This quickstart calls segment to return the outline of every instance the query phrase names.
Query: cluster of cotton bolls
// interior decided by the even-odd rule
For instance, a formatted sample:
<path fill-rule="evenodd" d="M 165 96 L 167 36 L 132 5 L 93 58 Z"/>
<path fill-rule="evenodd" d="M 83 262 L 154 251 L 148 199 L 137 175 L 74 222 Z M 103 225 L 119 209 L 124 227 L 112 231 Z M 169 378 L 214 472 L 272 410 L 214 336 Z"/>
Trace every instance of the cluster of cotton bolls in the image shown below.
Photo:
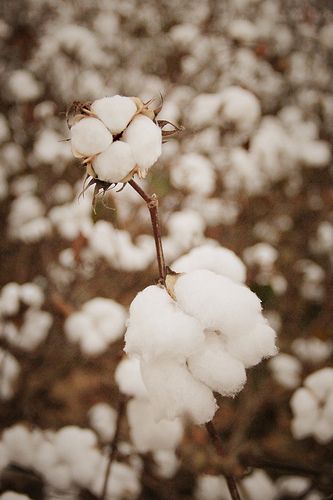
<path fill-rule="evenodd" d="M 302 439 L 308 437 L 312 437 L 321 444 L 325 444 L 329 442 L 333 439 L 333 368 L 326 367 L 312 373 L 304 379 L 303 386 L 295 391 L 290 401 L 290 405 L 293 413 L 293 419 L 291 423 L 291 428 L 293 435 L 296 439 Z"/>
<path fill-rule="evenodd" d="M 71 498 L 77 497 L 81 489 L 86 489 L 96 495 L 101 495 L 108 461 L 108 456 L 99 450 L 97 436 L 92 430 L 73 426 L 66 426 L 55 432 L 36 429 L 32 430 L 20 424 L 17 424 L 3 431 L 0 442 L 1 456 L 1 476 L 6 478 L 6 472 L 11 465 L 17 466 L 34 472 L 41 476 L 46 485 L 47 498 L 54 498 L 54 496 L 71 494 Z M 139 471 L 130 465 L 118 462 L 114 462 L 107 484 L 107 498 L 136 498 L 140 490 L 138 475 Z M 95 408 L 92 415 L 96 425 L 96 410 L 101 411 Z"/>
<path fill-rule="evenodd" d="M 126 317 L 126 312 L 124 307 L 111 299 L 97 297 L 83 304 L 80 310 L 69 315 L 65 322 L 64 328 L 67 338 L 72 342 L 78 343 L 83 353 L 87 355 L 94 356 L 101 354 L 108 348 L 109 344 L 119 339 L 124 333 Z"/>
<path fill-rule="evenodd" d="M 184 267 L 191 268 L 187 272 L 167 276 L 167 288 L 151 285 L 138 294 L 130 306 L 128 326 L 125 336 L 126 344 L 124 351 L 139 358 L 142 376 L 152 405 L 154 415 L 157 420 L 168 419 L 188 415 L 195 423 L 205 423 L 212 419 L 217 408 L 213 391 L 225 396 L 233 396 L 243 388 L 246 380 L 245 369 L 257 364 L 264 358 L 276 354 L 275 334 L 262 315 L 260 299 L 242 283 L 245 277 L 243 264 L 236 255 L 226 249 L 212 247 L 189 255 Z M 214 262 L 214 271 L 206 270 L 204 264 L 205 260 Z M 216 262 L 211 259 L 211 255 L 217 255 Z M 181 268 L 184 256 L 177 267 Z"/>
<path fill-rule="evenodd" d="M 22 285 L 14 282 L 10 282 L 3 287 L 0 294 L 0 320 L 2 328 L 2 337 L 10 343 L 10 344 L 26 351 L 31 351 L 38 347 L 46 338 L 53 321 L 52 316 L 49 312 L 40 310 L 45 300 L 44 293 L 40 286 L 33 283 L 26 283 Z M 17 324 L 16 319 L 21 315 L 21 321 Z"/>

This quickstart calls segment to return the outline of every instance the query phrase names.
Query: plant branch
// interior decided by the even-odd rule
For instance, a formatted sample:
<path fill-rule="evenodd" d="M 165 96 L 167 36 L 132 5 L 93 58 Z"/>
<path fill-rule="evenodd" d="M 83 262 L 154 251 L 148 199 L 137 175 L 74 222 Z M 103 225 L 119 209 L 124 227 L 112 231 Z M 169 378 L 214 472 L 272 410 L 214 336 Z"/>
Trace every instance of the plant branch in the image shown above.
<path fill-rule="evenodd" d="M 165 283 L 166 273 L 166 267 L 164 257 L 162 244 L 161 239 L 161 233 L 159 217 L 158 208 L 159 203 L 156 194 L 148 195 L 144 192 L 140 186 L 132 179 L 128 182 L 132 187 L 143 199 L 146 203 L 149 210 L 151 219 L 156 250 L 159 272 L 159 281 L 163 284 Z"/>
<path fill-rule="evenodd" d="M 216 450 L 220 456 L 225 458 L 226 456 L 220 437 L 216 430 L 212 421 L 206 423 L 206 428 L 210 438 Z M 242 500 L 239 493 L 234 475 L 229 473 L 225 473 L 224 475 L 232 500 Z"/>
<path fill-rule="evenodd" d="M 100 500 L 105 500 L 107 492 L 107 488 L 108 482 L 110 476 L 111 468 L 113 462 L 116 456 L 118 449 L 118 444 L 121 424 L 125 411 L 126 403 L 126 399 L 121 396 L 118 407 L 117 418 L 116 423 L 116 427 L 112 442 L 110 446 L 109 458 L 105 474 L 102 491 L 100 498 Z"/>

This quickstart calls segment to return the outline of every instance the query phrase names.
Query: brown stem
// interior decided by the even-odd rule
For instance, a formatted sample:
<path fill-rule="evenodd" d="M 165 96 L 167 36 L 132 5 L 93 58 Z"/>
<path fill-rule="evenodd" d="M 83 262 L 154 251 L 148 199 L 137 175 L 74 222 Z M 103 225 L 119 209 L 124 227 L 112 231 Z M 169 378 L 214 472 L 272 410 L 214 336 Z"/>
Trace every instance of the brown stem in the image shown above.
<path fill-rule="evenodd" d="M 212 421 L 206 423 L 206 428 L 210 438 L 216 450 L 220 456 L 225 457 L 226 455 L 219 435 L 216 430 Z M 241 498 L 237 486 L 235 478 L 232 474 L 226 473 L 224 475 L 232 500 L 241 500 Z"/>
<path fill-rule="evenodd" d="M 116 427 L 112 442 L 110 446 L 109 459 L 106 470 L 103 485 L 102 492 L 99 500 L 105 500 L 107 491 L 107 487 L 111 469 L 112 464 L 116 456 L 118 449 L 118 445 L 121 423 L 124 415 L 126 404 L 125 398 L 121 397 L 118 407 L 117 418 L 116 423 Z"/>
<path fill-rule="evenodd" d="M 287 462 L 276 461 L 276 460 L 260 456 L 253 455 L 250 453 L 242 453 L 238 456 L 240 460 L 245 466 L 252 467 L 283 472 L 285 474 L 296 474 L 302 476 L 308 477 L 312 477 L 321 476 L 324 471 L 305 465 L 291 464 Z"/>
<path fill-rule="evenodd" d="M 159 279 L 162 284 L 166 283 L 165 282 L 166 274 L 166 267 L 164 257 L 162 244 L 161 239 L 161 233 L 159 217 L 158 208 L 158 199 L 156 194 L 148 195 L 144 192 L 140 186 L 132 179 L 128 182 L 132 187 L 143 199 L 146 203 L 149 210 L 151 219 L 156 250 L 159 272 Z"/>

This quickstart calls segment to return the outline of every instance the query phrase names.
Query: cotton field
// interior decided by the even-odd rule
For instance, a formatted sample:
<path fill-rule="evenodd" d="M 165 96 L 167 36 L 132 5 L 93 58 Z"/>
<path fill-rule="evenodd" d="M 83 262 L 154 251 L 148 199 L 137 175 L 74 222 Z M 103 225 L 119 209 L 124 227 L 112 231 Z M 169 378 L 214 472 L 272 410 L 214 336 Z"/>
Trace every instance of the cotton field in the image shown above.
<path fill-rule="evenodd" d="M 333 7 L 328 1 L 219 0 L 146 0 L 3 1 L 0 7 L 0 209 L 1 213 L 0 332 L 0 500 L 293 500 L 324 500 L 333 496 L 333 117 Z"/>

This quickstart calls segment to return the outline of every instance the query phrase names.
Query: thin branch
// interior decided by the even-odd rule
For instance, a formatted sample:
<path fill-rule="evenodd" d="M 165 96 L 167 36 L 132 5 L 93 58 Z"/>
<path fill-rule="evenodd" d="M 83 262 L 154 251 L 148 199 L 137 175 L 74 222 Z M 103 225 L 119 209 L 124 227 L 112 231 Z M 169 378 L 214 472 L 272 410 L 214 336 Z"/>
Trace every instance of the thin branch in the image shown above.
<path fill-rule="evenodd" d="M 161 232 L 158 209 L 158 199 L 156 194 L 148 195 L 144 192 L 140 186 L 132 179 L 128 182 L 132 187 L 143 199 L 146 203 L 149 210 L 151 219 L 156 250 L 159 272 L 159 279 L 162 284 L 166 283 L 165 282 L 166 274 L 166 268 L 161 239 Z"/>
<path fill-rule="evenodd" d="M 298 475 L 308 477 L 317 477 L 322 475 L 324 471 L 305 465 L 291 464 L 287 462 L 276 461 L 276 460 L 264 457 L 253 455 L 249 453 L 241 453 L 239 456 L 240 462 L 249 467 L 259 468 L 263 469 L 279 471 L 283 472 L 285 474 Z"/>
<path fill-rule="evenodd" d="M 105 500 L 107 492 L 107 487 L 110 475 L 111 469 L 112 464 L 116 456 L 118 449 L 118 444 L 120 432 L 121 423 L 125 412 L 126 402 L 125 398 L 121 397 L 118 407 L 117 418 L 116 423 L 116 427 L 112 442 L 110 446 L 109 459 L 106 470 L 104 480 L 102 491 L 100 498 L 100 500 Z"/>
<path fill-rule="evenodd" d="M 216 430 L 212 421 L 206 423 L 206 428 L 210 438 L 216 450 L 221 457 L 227 457 L 225 452 L 219 435 Z M 234 475 L 225 472 L 224 476 L 232 499 L 235 500 L 242 500 L 239 493 Z"/>

